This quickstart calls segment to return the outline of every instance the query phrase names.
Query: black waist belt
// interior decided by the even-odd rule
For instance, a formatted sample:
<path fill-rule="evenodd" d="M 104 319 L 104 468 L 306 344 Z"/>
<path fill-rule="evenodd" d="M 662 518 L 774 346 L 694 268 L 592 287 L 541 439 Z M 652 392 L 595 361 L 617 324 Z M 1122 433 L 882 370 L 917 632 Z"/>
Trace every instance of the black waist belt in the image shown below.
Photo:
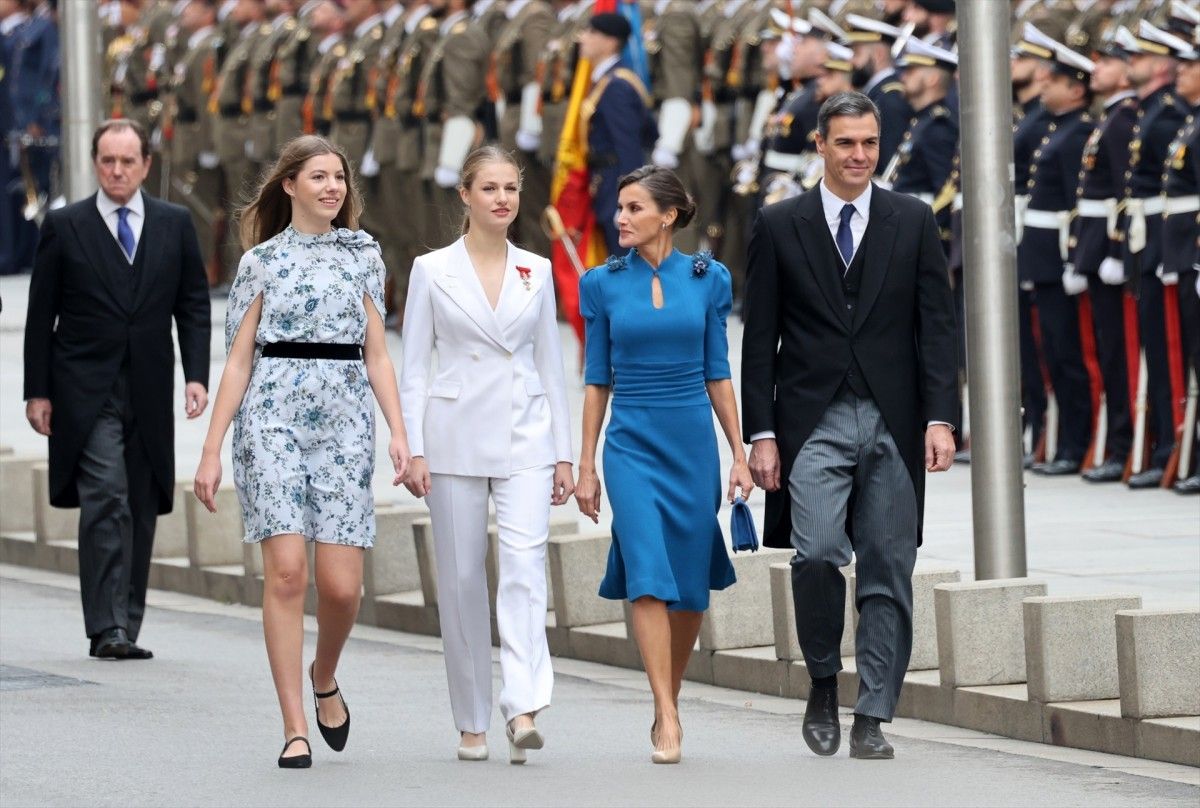
<path fill-rule="evenodd" d="M 175 123 L 186 124 L 198 122 L 198 114 L 194 111 L 187 110 L 189 111 L 179 111 L 175 117 Z"/>
<path fill-rule="evenodd" d="M 371 122 L 371 112 L 340 112 L 335 115 L 336 120 L 340 122 Z"/>
<path fill-rule="evenodd" d="M 301 342 L 275 342 L 263 346 L 261 356 L 269 358 L 319 359 L 342 360 L 360 360 L 362 355 L 362 346 L 357 344 L 311 343 Z"/>
<path fill-rule="evenodd" d="M 225 104 L 220 106 L 218 112 L 221 117 L 240 117 L 243 113 L 240 103 L 235 103 L 231 104 Z"/>
<path fill-rule="evenodd" d="M 254 101 L 253 108 L 255 112 L 270 112 L 274 110 L 274 102 L 267 100 L 260 99 Z"/>
<path fill-rule="evenodd" d="M 516 91 L 505 93 L 505 100 L 507 105 L 520 105 L 522 98 L 522 93 L 521 89 Z"/>
<path fill-rule="evenodd" d="M 145 104 L 158 98 L 159 94 L 158 90 L 150 90 L 131 94 L 129 97 L 130 102 L 134 104 Z"/>

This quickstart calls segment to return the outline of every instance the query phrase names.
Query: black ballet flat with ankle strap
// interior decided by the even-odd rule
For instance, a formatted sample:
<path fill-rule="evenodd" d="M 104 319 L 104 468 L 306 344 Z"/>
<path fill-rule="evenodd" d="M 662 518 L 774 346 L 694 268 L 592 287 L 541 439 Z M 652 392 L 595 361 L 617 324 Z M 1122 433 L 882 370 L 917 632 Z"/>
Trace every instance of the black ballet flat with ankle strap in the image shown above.
<path fill-rule="evenodd" d="M 307 739 L 303 736 L 295 736 L 286 742 L 278 760 L 278 768 L 297 769 L 308 768 L 312 767 L 311 747 Z M 292 744 L 301 740 L 309 751 L 305 754 L 286 757 L 284 755 Z"/>
<path fill-rule="evenodd" d="M 335 686 L 333 690 L 322 693 L 316 692 L 313 674 L 314 662 L 310 667 L 310 681 L 313 685 L 314 704 L 316 712 L 316 721 L 322 737 L 330 748 L 339 752 L 344 749 L 348 740 L 350 725 L 350 713 L 344 697 L 340 695 L 340 690 L 335 681 Z M 320 716 L 319 699 L 339 696 L 347 717 L 343 723 L 335 727 L 328 726 L 322 722 Z"/>

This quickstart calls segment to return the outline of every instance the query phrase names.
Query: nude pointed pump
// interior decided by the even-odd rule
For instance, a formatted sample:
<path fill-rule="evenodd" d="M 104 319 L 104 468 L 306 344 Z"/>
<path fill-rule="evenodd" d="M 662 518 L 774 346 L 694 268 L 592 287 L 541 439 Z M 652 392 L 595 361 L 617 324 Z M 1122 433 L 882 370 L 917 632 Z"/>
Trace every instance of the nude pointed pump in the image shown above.
<path fill-rule="evenodd" d="M 473 746 L 467 746 L 460 743 L 457 750 L 457 756 L 460 761 L 486 761 L 490 755 L 486 743 Z"/>
<path fill-rule="evenodd" d="M 506 732 L 509 744 L 510 763 L 514 765 L 524 764 L 527 759 L 526 750 L 538 750 L 544 747 L 544 738 L 535 726 L 524 728 L 514 731 L 510 723 L 506 727 Z"/>

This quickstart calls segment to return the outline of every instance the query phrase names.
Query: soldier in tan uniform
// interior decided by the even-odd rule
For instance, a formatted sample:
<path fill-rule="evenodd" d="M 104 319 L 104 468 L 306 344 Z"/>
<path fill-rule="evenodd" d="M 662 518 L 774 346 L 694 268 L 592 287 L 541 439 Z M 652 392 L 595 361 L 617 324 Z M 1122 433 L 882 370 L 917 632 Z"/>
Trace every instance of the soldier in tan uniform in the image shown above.
<path fill-rule="evenodd" d="M 262 27 L 260 35 L 251 52 L 249 63 L 249 89 L 252 111 L 250 115 L 250 147 L 249 156 L 255 165 L 256 172 L 261 172 L 274 162 L 278 148 L 276 140 L 276 104 L 281 98 L 281 85 L 274 79 L 279 69 L 276 55 L 284 41 L 294 34 L 299 28 L 295 15 L 296 4 L 290 0 L 266 0 L 265 9 L 269 22 Z"/>
<path fill-rule="evenodd" d="M 424 175 L 433 181 L 431 221 L 429 235 L 432 247 L 439 248 L 452 242 L 460 235 L 463 207 L 457 191 L 462 166 L 471 149 L 482 140 L 482 130 L 476 118 L 480 106 L 487 96 L 485 83 L 490 54 L 490 42 L 483 28 L 469 16 L 470 0 L 434 0 L 434 9 L 440 14 L 439 29 L 440 39 L 423 69 L 413 107 L 414 114 L 423 119 L 425 146 Z"/>
<path fill-rule="evenodd" d="M 316 40 L 316 61 L 308 75 L 306 92 L 301 109 L 302 132 L 306 134 L 319 134 L 328 137 L 332 128 L 332 108 L 328 92 L 329 84 L 337 65 L 347 52 L 344 36 L 345 21 L 340 7 L 331 1 L 327 3 L 320 3 L 311 13 L 312 38 Z"/>
<path fill-rule="evenodd" d="M 590 15 L 593 0 L 554 0 L 556 23 L 543 51 L 539 56 L 538 71 L 541 81 L 542 101 L 541 110 L 542 130 L 541 141 L 537 155 L 540 162 L 549 168 L 552 176 L 556 166 L 558 148 L 565 120 L 578 54 L 577 36 Z"/>
<path fill-rule="evenodd" d="M 269 77 L 268 97 L 274 97 L 274 133 L 273 140 L 277 149 L 303 131 L 302 106 L 307 91 L 309 73 L 320 57 L 317 51 L 318 38 L 313 35 L 312 16 L 317 7 L 328 0 L 307 0 L 296 13 L 295 22 L 276 50 Z"/>
<path fill-rule="evenodd" d="M 438 22 L 432 15 L 432 6 L 423 0 L 410 0 L 402 18 L 402 39 L 387 71 L 381 78 L 383 85 L 374 149 L 382 167 L 381 189 L 385 208 L 404 212 L 390 227 L 394 257 L 386 259 L 390 283 L 388 303 L 389 311 L 396 313 L 390 324 L 402 329 L 402 314 L 407 293 L 407 282 L 414 259 L 425 251 L 430 192 L 422 173 L 423 140 L 422 121 L 413 114 L 413 105 L 423 67 L 438 41 Z"/>
<path fill-rule="evenodd" d="M 699 116 L 697 89 L 700 85 L 703 54 L 700 26 L 695 4 L 686 0 L 648 0 L 642 5 L 643 33 L 650 71 L 652 93 L 655 98 L 659 136 L 653 148 L 652 161 L 657 165 L 677 171 L 684 185 L 694 196 L 698 196 L 697 178 L 693 176 L 692 145 L 689 136 L 694 118 Z M 699 245 L 699 228 L 688 228 L 676 232 L 675 244 L 682 252 L 695 253 Z"/>
<path fill-rule="evenodd" d="M 212 117 L 208 112 L 208 100 L 215 88 L 219 57 L 223 41 L 216 26 L 216 8 L 213 0 L 190 0 L 182 11 L 179 24 L 183 43 L 183 55 L 174 68 L 170 87 L 171 93 L 167 114 L 170 128 L 170 200 L 188 206 L 197 229 L 203 261 L 208 268 L 210 286 L 220 281 L 219 263 L 212 259 L 218 253 L 214 227 L 219 206 L 220 176 L 212 127 Z"/>
<path fill-rule="evenodd" d="M 330 82 L 329 94 L 331 99 L 333 115 L 332 139 L 344 148 L 353 166 L 359 167 L 370 144 L 372 110 L 367 106 L 368 96 L 369 74 L 377 59 L 384 35 L 384 25 L 377 0 L 349 0 L 344 4 L 348 54 L 338 63 Z"/>
<path fill-rule="evenodd" d="M 471 10 L 471 16 L 483 29 L 488 37 L 492 56 L 487 83 L 487 94 L 477 116 L 484 130 L 484 139 L 489 142 L 500 141 L 499 117 L 504 104 L 498 104 L 502 94 L 495 76 L 495 51 L 502 31 L 508 19 L 507 12 L 510 0 L 474 0 Z"/>
<path fill-rule="evenodd" d="M 233 224 L 234 211 L 247 202 L 255 182 L 254 167 L 248 155 L 248 129 L 253 102 L 249 89 L 249 72 L 250 56 L 262 32 L 265 10 L 261 0 L 240 0 L 228 16 L 239 27 L 235 40 L 224 42 L 225 55 L 214 91 L 210 98 L 208 110 L 213 119 L 214 134 L 221 173 L 221 208 L 224 214 L 224 239 L 223 282 L 231 280 L 242 254 L 237 228 Z"/>
<path fill-rule="evenodd" d="M 523 168 L 522 197 L 517 224 L 518 240 L 522 246 L 541 255 L 549 255 L 550 244 L 540 225 L 541 214 L 548 203 L 552 165 L 542 163 L 537 157 L 542 135 L 542 121 L 539 112 L 541 88 L 537 73 L 539 55 L 545 50 L 557 21 L 552 9 L 546 0 L 509 0 L 506 9 L 506 23 L 501 30 L 492 58 L 497 82 L 503 102 L 499 130 L 499 139 L 502 147 L 517 154 Z"/>
<path fill-rule="evenodd" d="M 165 44 L 166 30 L 172 19 L 172 4 L 164 0 L 152 1 L 144 6 L 137 23 L 130 31 L 134 43 L 125 54 L 125 59 L 117 64 L 113 82 L 120 86 L 120 108 L 112 111 L 120 114 L 111 117 L 126 117 L 136 120 L 148 132 L 154 133 L 158 126 L 163 104 L 159 94 L 165 77 L 166 53 Z M 159 154 L 154 154 L 149 173 L 144 184 L 154 194 L 161 195 L 161 163 Z M 159 136 L 152 136 L 153 151 L 158 151 Z"/>

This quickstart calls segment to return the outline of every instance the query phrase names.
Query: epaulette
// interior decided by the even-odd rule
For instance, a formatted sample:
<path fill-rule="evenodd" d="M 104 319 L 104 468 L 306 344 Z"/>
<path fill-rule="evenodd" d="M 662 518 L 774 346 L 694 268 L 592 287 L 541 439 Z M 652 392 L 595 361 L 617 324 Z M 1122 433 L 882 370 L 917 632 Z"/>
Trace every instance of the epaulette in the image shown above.
<path fill-rule="evenodd" d="M 423 18 L 418 27 L 422 31 L 428 31 L 437 27 L 437 23 L 436 19 L 426 16 L 428 17 Z"/>
<path fill-rule="evenodd" d="M 455 36 L 461 34 L 466 30 L 469 24 L 466 20 L 461 20 L 450 29 L 449 36 Z"/>
<path fill-rule="evenodd" d="M 893 92 L 904 93 L 904 85 L 898 81 L 885 83 L 881 87 L 881 91 L 885 93 L 891 93 Z"/>
<path fill-rule="evenodd" d="M 1162 98 L 1162 106 L 1174 106 L 1176 102 L 1175 96 L 1170 93 L 1165 93 Z"/>
<path fill-rule="evenodd" d="M 371 28 L 370 35 L 373 40 L 379 40 L 383 38 L 384 32 L 384 28 L 382 24 L 381 24 Z"/>
<path fill-rule="evenodd" d="M 647 108 L 652 108 L 654 104 L 653 96 L 649 93 L 639 75 L 629 68 L 622 67 L 614 69 L 613 74 L 629 83 L 639 95 Z"/>
<path fill-rule="evenodd" d="M 936 104 L 931 111 L 931 117 L 937 118 L 944 117 L 949 117 L 951 113 L 947 107 L 940 104 Z"/>
<path fill-rule="evenodd" d="M 692 256 L 691 265 L 692 263 L 692 276 L 699 278 L 704 276 L 710 267 L 714 259 L 711 250 L 703 250 Z"/>
<path fill-rule="evenodd" d="M 290 31 L 294 30 L 297 26 L 297 21 L 295 17 L 290 17 L 285 21 L 283 26 L 284 30 Z"/>
<path fill-rule="evenodd" d="M 618 271 L 626 269 L 628 265 L 628 254 L 624 255 L 612 255 L 607 258 L 605 264 L 610 271 Z"/>
<path fill-rule="evenodd" d="M 263 37 L 272 33 L 273 29 L 270 23 L 264 23 L 260 25 L 258 33 Z"/>
<path fill-rule="evenodd" d="M 297 40 L 301 42 L 305 42 L 310 38 L 311 34 L 311 29 L 306 25 L 300 29 L 300 31 L 296 35 Z"/>
<path fill-rule="evenodd" d="M 219 50 L 223 48 L 225 44 L 225 40 L 224 37 L 218 34 L 213 36 L 209 41 L 209 47 L 215 50 Z"/>

